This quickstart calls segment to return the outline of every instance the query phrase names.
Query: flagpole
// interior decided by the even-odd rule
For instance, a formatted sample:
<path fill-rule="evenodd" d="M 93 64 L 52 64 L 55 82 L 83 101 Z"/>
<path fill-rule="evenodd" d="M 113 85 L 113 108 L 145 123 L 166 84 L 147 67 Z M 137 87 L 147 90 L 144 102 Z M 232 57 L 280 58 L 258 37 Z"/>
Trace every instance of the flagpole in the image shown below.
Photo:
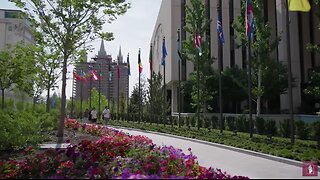
<path fill-rule="evenodd" d="M 118 82 L 117 91 L 117 96 L 118 94 L 117 98 L 117 102 L 118 100 L 117 105 L 117 120 L 119 120 L 119 108 L 120 100 L 119 96 L 120 98 L 119 91 L 120 83 L 119 85 L 120 81 L 119 82 L 120 77 L 120 69 L 119 58 L 118 60 L 117 75 L 118 75 L 117 84 Z"/>
<path fill-rule="evenodd" d="M 252 111 L 252 106 L 251 89 L 252 89 L 251 86 L 252 81 L 251 78 L 252 77 L 251 72 L 251 38 L 253 29 L 252 24 L 254 22 L 251 22 L 253 18 L 248 16 L 252 16 L 252 9 L 248 9 L 250 10 L 247 9 L 252 7 L 247 7 L 252 4 L 248 4 L 248 0 L 246 0 L 246 25 L 247 29 L 246 32 L 248 43 L 248 96 L 249 114 L 249 122 L 250 134 L 250 138 L 254 137 L 253 136 L 253 128 Z M 250 20 L 249 22 L 249 18 L 251 18 Z"/>
<path fill-rule="evenodd" d="M 221 42 L 218 42 L 218 69 L 219 87 L 219 112 L 220 134 L 224 133 L 223 132 L 223 110 L 222 93 L 222 81 L 221 77 L 222 67 L 223 51 Z M 222 14 L 221 4 L 221 0 L 218 0 L 217 8 L 218 14 L 218 21 L 220 21 L 222 27 Z M 218 40 L 220 37 L 220 35 L 218 31 L 217 30 L 218 36 Z M 221 19 L 219 19 L 220 17 Z M 218 24 L 217 25 L 218 27 Z"/>
<path fill-rule="evenodd" d="M 71 118 L 73 118 L 73 112 L 74 106 L 73 102 L 74 92 L 74 74 L 75 70 L 73 68 L 73 74 L 72 85 L 72 89 L 71 104 Z"/>
<path fill-rule="evenodd" d="M 91 103 L 92 89 L 92 78 L 93 76 L 91 71 L 90 74 L 91 72 L 90 81 L 90 93 L 89 91 L 90 95 L 89 100 L 89 106 L 91 110 L 92 105 L 91 107 Z M 94 68 L 90 67 L 91 70 Z"/>
<path fill-rule="evenodd" d="M 81 122 L 83 117 L 82 108 L 83 94 L 83 82 L 81 79 L 80 84 L 81 82 L 80 96 L 80 114 Z M 82 68 L 81 71 L 83 71 Z"/>
<path fill-rule="evenodd" d="M 152 59 L 152 43 L 150 43 L 150 52 L 149 56 L 150 70 L 150 97 L 151 101 L 150 99 L 151 113 L 151 118 L 150 123 L 151 125 L 154 120 L 154 111 L 153 107 L 154 109 L 153 104 L 153 73 L 152 62 L 153 64 Z"/>
<path fill-rule="evenodd" d="M 129 57 L 129 52 L 127 56 L 127 60 L 128 74 L 128 84 L 127 99 L 127 123 L 129 120 L 129 106 L 130 108 L 129 103 L 129 90 L 130 76 L 130 72 L 129 74 L 130 70 L 130 66 Z"/>
<path fill-rule="evenodd" d="M 164 68 L 163 69 L 163 73 L 164 79 L 163 84 L 164 82 L 163 89 L 164 97 L 162 98 L 164 98 L 163 102 L 164 100 L 163 108 L 164 106 L 163 111 L 164 111 L 163 114 L 163 123 L 165 127 L 166 119 L 166 107 L 167 109 L 166 104 L 166 88 L 165 73 L 166 75 L 165 71 L 166 63 L 165 64 L 165 59 L 162 60 L 164 61 L 163 64 Z M 165 37 L 163 37 L 163 41 L 165 41 Z M 163 58 L 165 58 L 164 56 Z"/>
<path fill-rule="evenodd" d="M 98 112 L 98 119 L 102 118 L 100 117 L 101 111 L 101 107 L 100 109 L 101 103 L 101 63 L 99 63 L 99 94 L 98 99 L 99 103 Z"/>
<path fill-rule="evenodd" d="M 180 129 L 181 119 L 181 60 L 179 54 L 178 55 L 178 126 Z M 179 53 L 181 46 L 180 29 L 178 29 L 177 33 L 178 45 L 177 43 L 178 47 L 179 47 L 178 52 Z"/>
<path fill-rule="evenodd" d="M 110 91 L 111 77 L 111 64 L 110 66 L 111 62 L 110 61 L 112 60 L 109 60 L 108 67 L 108 75 L 109 73 L 108 77 L 109 75 L 108 84 L 108 107 L 111 112 L 110 100 L 111 102 L 110 97 Z"/>
<path fill-rule="evenodd" d="M 291 140 L 291 144 L 294 144 L 295 140 L 294 135 L 294 125 L 293 108 L 293 104 L 292 85 L 292 79 L 291 60 L 291 56 L 290 37 L 290 30 L 289 25 L 290 27 L 289 18 L 289 5 L 287 0 L 285 0 L 286 16 L 286 29 L 287 47 L 287 54 L 288 62 L 287 66 L 288 70 L 288 94 L 290 117 L 290 128 Z"/>
<path fill-rule="evenodd" d="M 138 60 L 139 64 L 138 62 L 139 70 L 139 107 L 138 118 L 138 122 L 140 125 L 141 111 L 141 87 L 140 82 L 141 84 L 140 79 L 141 74 L 140 69 L 140 65 L 141 61 L 140 63 L 140 57 L 141 49 L 139 48 Z"/>

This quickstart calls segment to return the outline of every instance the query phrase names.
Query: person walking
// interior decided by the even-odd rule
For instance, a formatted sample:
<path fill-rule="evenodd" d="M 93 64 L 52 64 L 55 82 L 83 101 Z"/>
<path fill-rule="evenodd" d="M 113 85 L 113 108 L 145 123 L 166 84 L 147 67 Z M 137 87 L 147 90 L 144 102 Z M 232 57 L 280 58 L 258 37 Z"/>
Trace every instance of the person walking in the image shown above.
<path fill-rule="evenodd" d="M 97 121 L 97 112 L 94 106 L 93 109 L 91 111 L 91 119 L 92 123 L 96 123 Z"/>
<path fill-rule="evenodd" d="M 110 111 L 108 107 L 106 106 L 102 113 L 103 118 L 105 122 L 105 125 L 107 125 L 110 118 Z"/>

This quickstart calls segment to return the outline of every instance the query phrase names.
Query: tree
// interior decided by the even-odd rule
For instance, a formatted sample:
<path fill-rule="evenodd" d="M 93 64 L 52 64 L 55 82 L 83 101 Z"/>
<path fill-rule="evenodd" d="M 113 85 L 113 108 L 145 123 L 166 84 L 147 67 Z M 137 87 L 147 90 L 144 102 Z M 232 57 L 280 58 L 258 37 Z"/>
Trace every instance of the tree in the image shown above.
<path fill-rule="evenodd" d="M 77 58 L 79 54 L 79 49 L 89 40 L 93 40 L 99 37 L 109 41 L 113 39 L 113 34 L 109 32 L 102 32 L 102 25 L 107 22 L 110 23 L 116 19 L 120 15 L 124 14 L 131 5 L 123 0 L 101 0 L 97 1 L 87 0 L 67 1 L 63 0 L 9 0 L 22 9 L 24 9 L 34 26 L 40 28 L 45 35 L 46 39 L 45 40 L 55 45 L 60 52 L 63 58 L 62 81 L 62 91 L 60 117 L 58 132 L 59 142 L 62 141 L 64 127 L 66 96 L 66 83 L 67 63 Z"/>
<path fill-rule="evenodd" d="M 33 67 L 34 67 L 33 55 L 30 51 L 26 50 L 26 46 L 22 41 L 14 46 L 8 46 L 7 49 L 9 50 L 0 52 L 0 86 L 2 94 L 2 109 L 4 109 L 4 91 L 6 90 L 11 91 L 9 90 L 16 89 L 23 90 L 27 92 L 31 92 L 30 80 L 32 78 L 34 71 Z"/>
<path fill-rule="evenodd" d="M 139 103 L 141 103 L 141 111 L 146 103 L 146 97 L 147 93 L 146 84 L 146 79 L 145 81 L 144 77 L 141 77 L 140 85 L 141 91 L 140 91 L 141 93 L 139 97 L 139 83 L 136 83 L 133 89 L 130 99 L 130 112 L 135 113 L 133 114 L 138 114 L 139 112 Z"/>
<path fill-rule="evenodd" d="M 308 95 L 310 95 L 316 98 L 320 98 L 320 72 L 318 72 L 315 70 L 314 70 L 311 72 L 310 81 L 308 84 L 308 87 L 304 89 L 304 93 Z M 307 50 L 312 51 L 316 53 L 320 54 L 320 45 L 310 44 L 308 44 L 307 49 Z M 319 0 L 314 0 L 314 1 L 318 6 L 320 2 Z M 320 17 L 320 14 L 317 14 L 318 18 Z M 320 30 L 320 25 L 319 23 L 318 29 Z"/>
<path fill-rule="evenodd" d="M 213 58 L 210 57 L 210 40 L 207 29 L 208 29 L 210 25 L 210 21 L 206 15 L 205 7 L 202 0 L 190 0 L 190 6 L 186 6 L 186 25 L 184 28 L 190 35 L 187 40 L 182 42 L 182 54 L 183 58 L 191 61 L 194 65 L 196 67 L 194 72 L 191 74 L 190 79 L 193 82 L 192 93 L 193 106 L 197 107 L 197 113 L 199 118 L 200 113 L 204 114 L 207 110 L 208 106 L 208 102 L 212 97 L 206 87 L 206 84 L 209 78 L 212 74 L 211 66 L 213 62 Z M 196 31 L 202 39 L 200 45 L 202 53 L 201 56 L 195 46 L 195 39 Z M 200 120 L 198 117 L 198 130 L 200 127 Z M 199 91 L 199 97 L 197 96 Z"/>
<path fill-rule="evenodd" d="M 163 111 L 164 113 L 163 99 L 164 99 L 163 95 L 162 82 L 162 76 L 159 71 L 158 73 L 152 72 L 153 73 L 151 77 L 153 79 L 148 79 L 149 85 L 149 87 L 147 91 L 147 100 L 148 98 L 147 104 L 147 108 L 150 110 L 147 112 L 150 112 L 150 116 L 152 119 L 152 121 L 155 117 L 157 118 L 161 117 L 162 113 Z M 152 104 L 152 108 L 151 106 Z"/>
<path fill-rule="evenodd" d="M 282 77 L 286 74 L 286 71 L 283 71 L 284 65 L 277 63 L 271 62 L 275 60 L 271 57 L 271 53 L 277 48 L 280 40 L 280 36 L 273 40 L 270 39 L 271 35 L 271 27 L 264 20 L 262 13 L 255 13 L 254 16 L 255 20 L 254 21 L 255 25 L 254 36 L 254 42 L 251 47 L 252 51 L 253 68 L 253 72 L 252 85 L 253 85 L 252 92 L 254 100 L 257 104 L 256 109 L 257 116 L 260 116 L 261 98 L 266 95 L 265 87 L 273 88 L 277 88 L 278 92 L 272 92 L 279 94 L 284 92 L 287 87 L 280 86 L 282 87 L 280 88 L 275 85 L 282 85 L 283 81 Z M 247 37 L 245 31 L 245 19 L 241 14 L 233 24 L 233 26 L 237 33 L 236 38 L 238 46 L 248 46 Z M 274 68 L 278 68 L 277 70 L 273 69 L 277 72 L 282 74 L 277 74 L 273 72 L 274 81 L 277 81 L 277 83 L 273 83 L 271 87 L 270 84 L 266 84 L 263 75 L 270 69 L 269 65 L 272 64 Z M 253 12 L 260 12 L 261 9 L 264 9 L 263 0 L 252 1 Z M 243 0 L 242 7 L 242 14 L 246 13 L 245 12 L 245 0 Z"/>

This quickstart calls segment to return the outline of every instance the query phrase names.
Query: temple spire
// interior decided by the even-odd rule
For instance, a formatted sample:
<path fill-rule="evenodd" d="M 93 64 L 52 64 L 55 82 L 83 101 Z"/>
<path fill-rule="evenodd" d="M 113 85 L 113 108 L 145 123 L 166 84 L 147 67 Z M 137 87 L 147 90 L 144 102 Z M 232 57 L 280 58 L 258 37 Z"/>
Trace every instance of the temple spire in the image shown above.
<path fill-rule="evenodd" d="M 121 50 L 121 46 L 120 44 L 119 52 L 117 58 L 117 59 L 119 63 L 123 63 L 123 56 Z"/>
<path fill-rule="evenodd" d="M 98 53 L 98 56 L 106 56 L 107 55 L 105 50 L 103 38 L 101 41 L 100 49 Z"/>

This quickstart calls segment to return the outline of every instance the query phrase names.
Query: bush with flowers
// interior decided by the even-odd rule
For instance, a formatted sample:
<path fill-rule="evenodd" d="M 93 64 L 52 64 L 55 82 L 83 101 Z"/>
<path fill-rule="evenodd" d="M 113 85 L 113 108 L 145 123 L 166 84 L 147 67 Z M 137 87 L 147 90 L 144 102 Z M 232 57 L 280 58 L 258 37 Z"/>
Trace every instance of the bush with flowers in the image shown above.
<path fill-rule="evenodd" d="M 27 155 L 25 159 L 20 160 L 0 161 L 0 179 L 13 178 L 28 178 L 70 179 L 89 178 L 100 179 L 104 178 L 123 179 L 205 179 L 248 179 L 248 177 L 240 176 L 232 176 L 218 169 L 201 167 L 198 163 L 196 156 L 191 153 L 191 148 L 187 155 L 180 149 L 169 146 L 160 147 L 153 144 L 151 140 L 144 136 L 132 136 L 116 130 L 97 125 L 87 124 L 81 124 L 75 120 L 69 119 L 65 121 L 66 127 L 74 130 L 78 130 L 101 136 L 101 138 L 96 142 L 85 140 L 76 145 L 71 145 L 66 149 L 49 149 L 39 153 L 34 153 L 32 147 L 26 150 Z"/>

